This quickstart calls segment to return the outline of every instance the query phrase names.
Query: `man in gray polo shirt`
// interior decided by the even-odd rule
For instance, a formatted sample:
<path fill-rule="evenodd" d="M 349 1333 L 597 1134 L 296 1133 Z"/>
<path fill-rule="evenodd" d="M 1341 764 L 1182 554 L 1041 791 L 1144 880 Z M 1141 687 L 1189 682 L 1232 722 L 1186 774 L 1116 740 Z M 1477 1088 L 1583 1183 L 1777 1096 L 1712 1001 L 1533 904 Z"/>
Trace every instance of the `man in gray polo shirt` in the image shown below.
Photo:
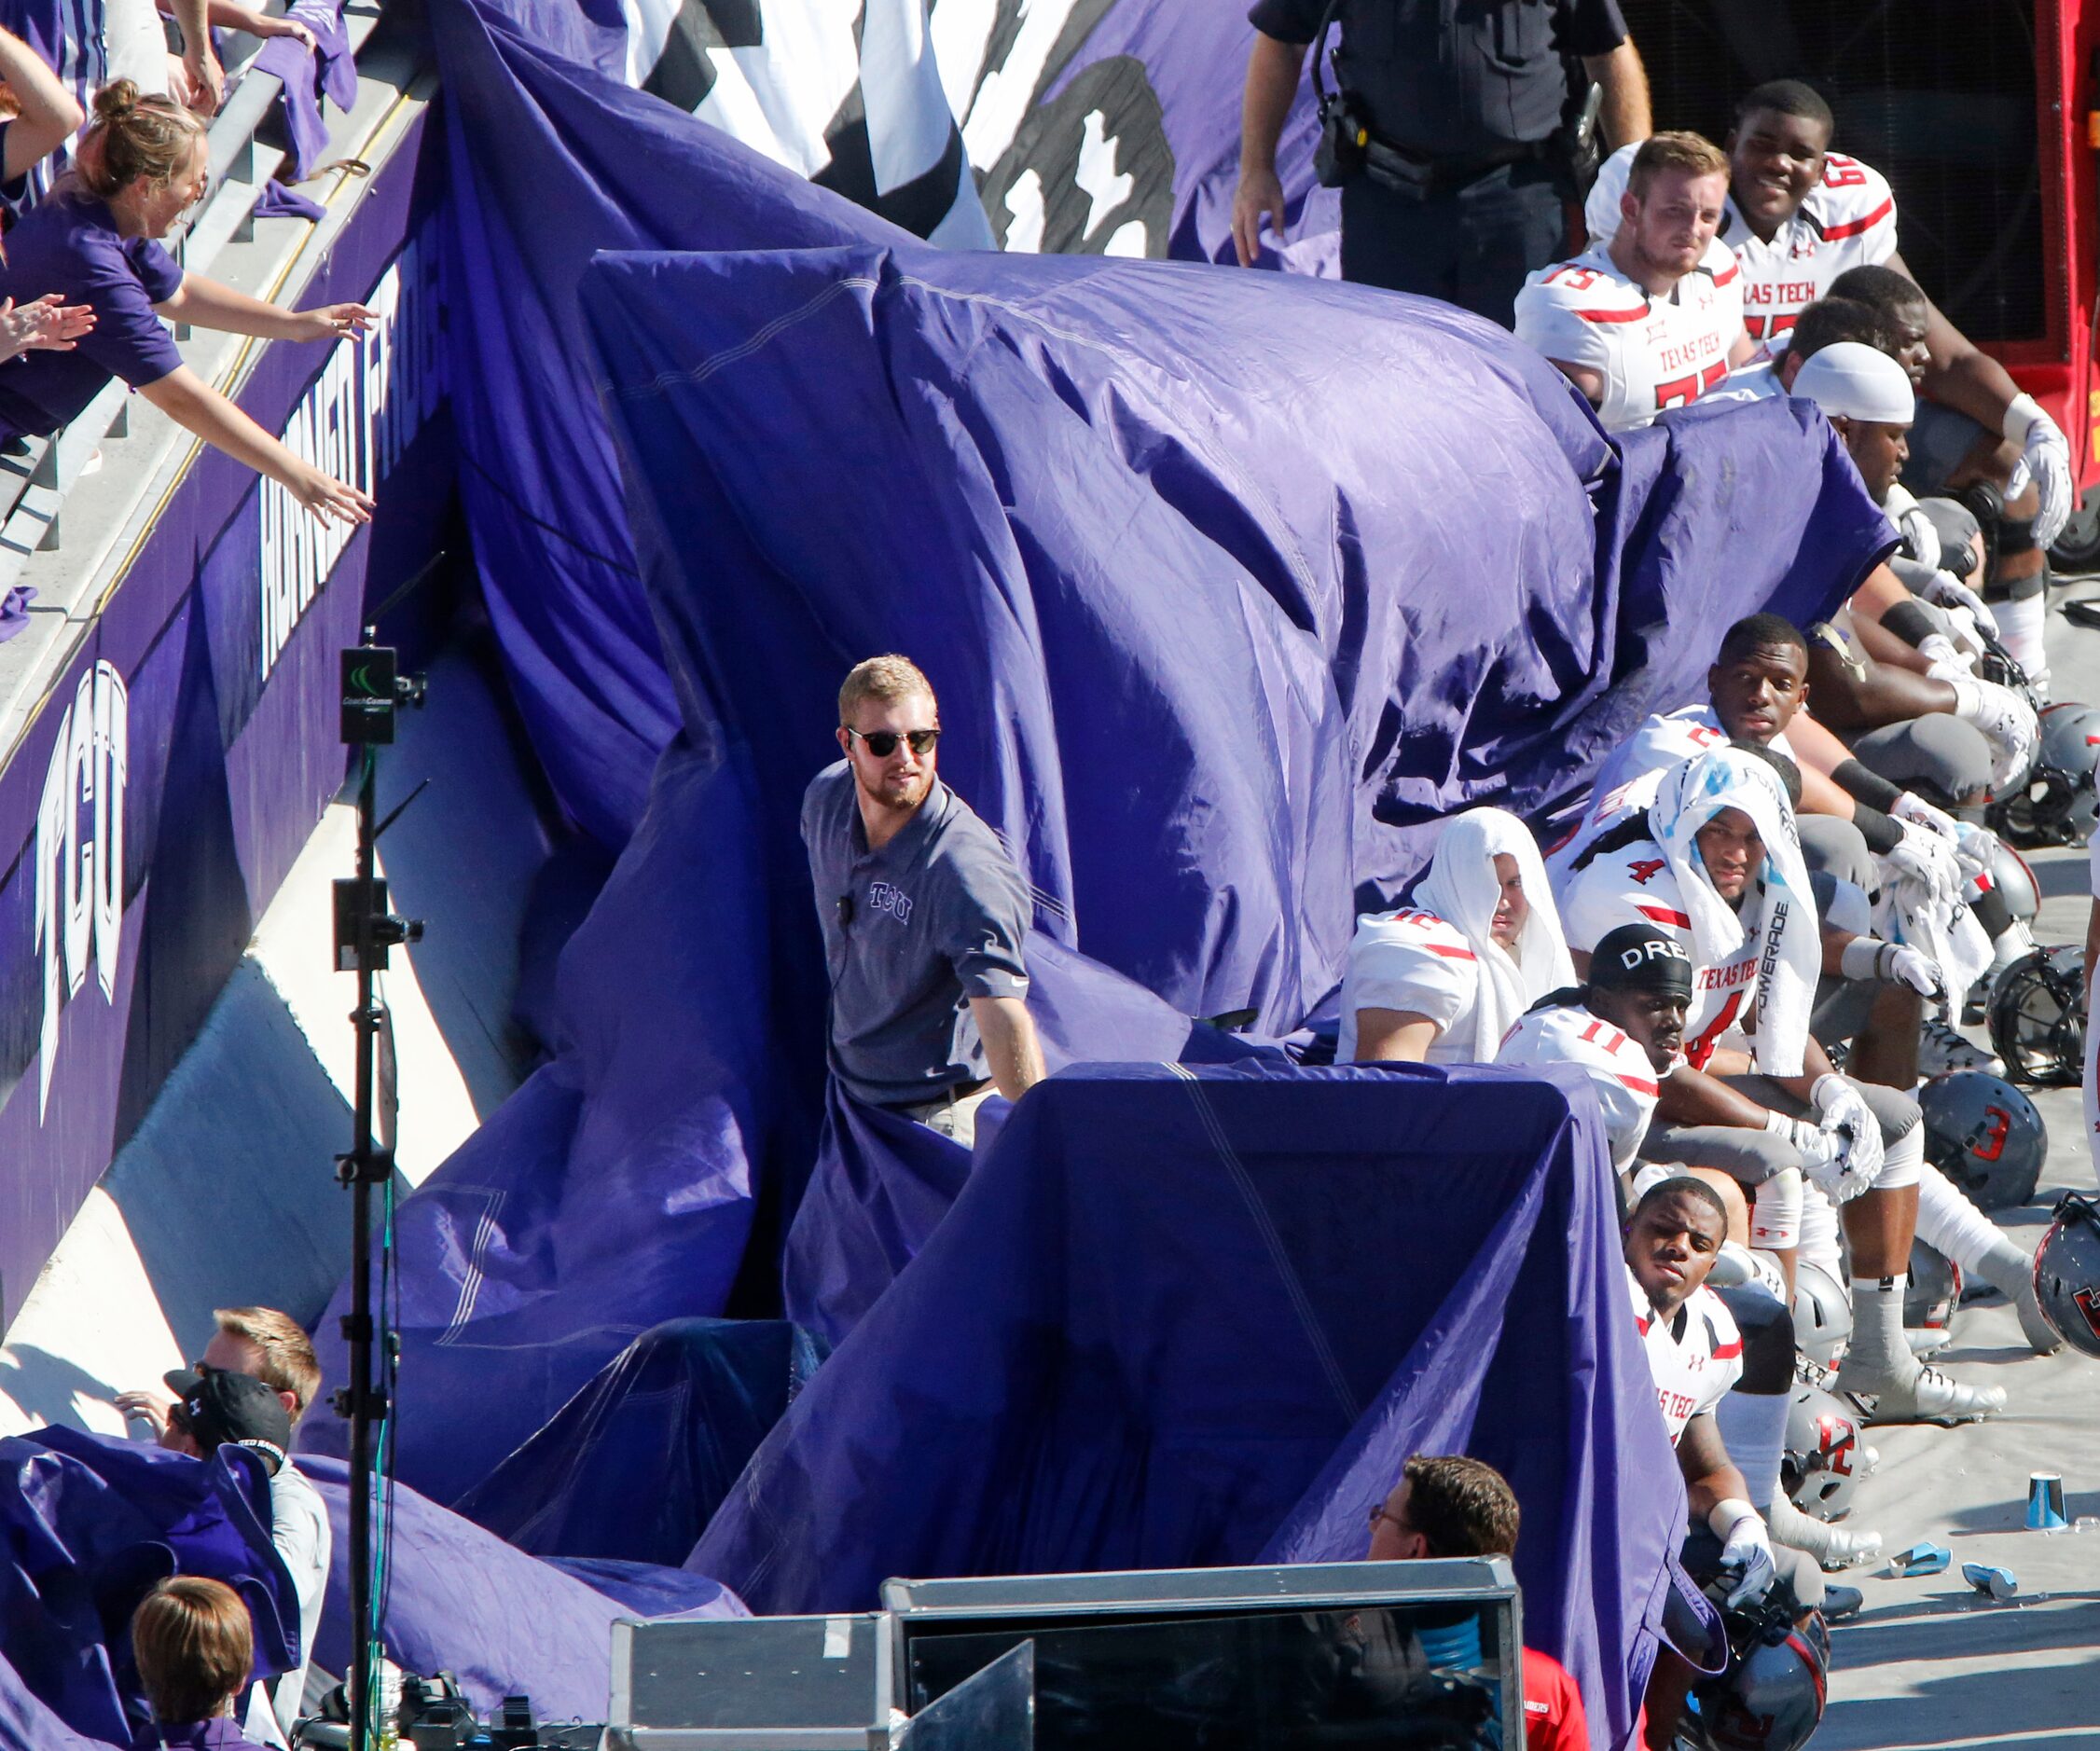
<path fill-rule="evenodd" d="M 832 986 L 829 1062 L 842 1087 L 858 1100 L 898 1110 L 970 1147 L 978 1103 L 994 1090 L 1013 1100 L 1045 1074 L 1040 1044 L 1025 1001 L 1028 979 L 1021 950 L 1031 909 L 1023 877 L 992 831 L 936 776 L 937 707 L 930 682 L 907 658 L 891 655 L 870 658 L 852 669 L 840 690 L 838 740 L 846 758 L 817 775 L 806 793 L 801 816 Z"/>

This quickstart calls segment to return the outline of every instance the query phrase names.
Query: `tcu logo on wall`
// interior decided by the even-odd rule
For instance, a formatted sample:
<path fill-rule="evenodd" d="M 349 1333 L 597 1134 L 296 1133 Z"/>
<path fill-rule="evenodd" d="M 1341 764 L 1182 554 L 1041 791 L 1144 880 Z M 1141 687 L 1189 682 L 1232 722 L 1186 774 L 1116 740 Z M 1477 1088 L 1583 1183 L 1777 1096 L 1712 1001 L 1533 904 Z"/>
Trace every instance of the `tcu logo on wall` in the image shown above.
<path fill-rule="evenodd" d="M 42 792 L 35 845 L 35 931 L 44 971 L 39 1078 L 39 1123 L 43 1118 L 54 1070 L 62 1006 L 80 990 L 92 965 L 105 1001 L 111 1000 L 120 946 L 124 888 L 124 801 L 128 758 L 128 696 L 123 678 L 110 663 L 100 661 L 80 680 L 60 725 Z"/>

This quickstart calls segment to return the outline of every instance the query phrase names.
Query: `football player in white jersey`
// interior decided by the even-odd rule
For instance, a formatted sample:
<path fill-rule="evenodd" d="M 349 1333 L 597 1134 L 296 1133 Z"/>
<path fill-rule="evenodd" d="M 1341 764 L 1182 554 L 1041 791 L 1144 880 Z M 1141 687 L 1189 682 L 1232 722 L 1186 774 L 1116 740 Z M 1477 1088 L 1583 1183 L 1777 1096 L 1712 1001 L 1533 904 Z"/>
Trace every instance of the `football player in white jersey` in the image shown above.
<path fill-rule="evenodd" d="M 1695 1525 L 1704 1524 L 1721 1544 L 1720 1565 L 1740 1577 L 1729 1605 L 1761 1596 L 1774 1578 L 1774 1559 L 1763 1520 L 1748 1497 L 1751 1489 L 1723 1446 L 1714 1417 L 1715 1409 L 1742 1374 L 1743 1342 L 1735 1319 L 1705 1282 L 1721 1248 L 1727 1216 L 1717 1193 L 1697 1179 L 1665 1179 L 1642 1197 L 1629 1219 L 1624 1252 L 1629 1300 L 1654 1381 L 1658 1401 L 1685 1483 Z"/>
<path fill-rule="evenodd" d="M 1614 1166 L 1623 1172 L 1629 1167 L 1647 1132 L 1658 1096 L 1659 1078 L 1673 1069 L 1682 1041 L 1685 1018 L 1692 989 L 1692 967 L 1685 950 L 1667 934 L 1646 925 L 1628 925 L 1610 931 L 1596 946 L 1586 983 L 1549 994 L 1517 1021 L 1501 1044 L 1495 1062 L 1512 1066 L 1571 1065 L 1587 1075 L 1604 1112 Z"/>
<path fill-rule="evenodd" d="M 1746 323 L 1752 337 L 1777 353 L 1801 309 L 1836 287 L 1841 275 L 1858 266 L 1885 267 L 1914 283 L 1898 249 L 1896 208 L 1888 184 L 1872 167 L 1830 150 L 1835 125 L 1829 106 L 1813 89 L 1794 79 L 1756 86 L 1741 99 L 1729 140 L 1730 193 L 1720 233 L 1743 267 Z M 1924 420 L 1905 484 L 1924 494 L 1989 480 L 2003 489 L 2010 549 L 2000 539 L 1999 582 L 2040 572 L 2044 552 L 2077 504 L 2068 446 L 2061 430 L 1996 363 L 1969 341 L 1927 301 L 1921 337 L 1930 357 L 1920 386 L 1933 409 Z M 1604 162 L 1585 205 L 1585 220 L 1593 243 L 1614 235 L 1631 153 L 1623 147 Z"/>
<path fill-rule="evenodd" d="M 1445 826 L 1428 871 L 1406 907 L 1361 917 L 1348 954 L 1341 991 L 1337 1061 L 1490 1062 L 1508 1027 L 1545 992 L 1573 983 L 1573 972 L 1535 840 L 1521 821 L 1499 809 L 1478 808 L 1458 816 Z"/>
<path fill-rule="evenodd" d="M 1644 820 L 1599 842 L 1564 897 L 1571 949 L 1582 969 L 1603 936 L 1623 923 L 1651 922 L 1674 935 L 1693 960 L 1696 983 L 1684 1065 L 1663 1082 L 1658 1110 L 1673 1135 L 1651 1134 L 1650 1152 L 1730 1169 L 1759 1189 L 1753 1243 L 1779 1256 L 1790 1284 L 1803 1189 L 1785 1175 L 1790 1164 L 1842 1207 L 1853 1260 L 1854 1337 L 1842 1379 L 1846 1389 L 1877 1396 L 1875 1420 L 1959 1420 L 1989 1414 L 2004 1403 L 2003 1391 L 1965 1386 L 1917 1362 L 1902 1334 L 1902 1289 L 1916 1225 L 1925 1135 L 1916 1103 L 1895 1090 L 1838 1076 L 1808 1028 L 1817 972 L 1827 958 L 1847 973 L 1904 974 L 1896 963 L 1915 951 L 1833 931 L 1825 946 L 1774 757 L 1729 746 L 1671 769 Z M 1738 1160 L 1722 1150 L 1696 1155 L 1691 1146 L 1733 1139 L 1746 1143 Z"/>
<path fill-rule="evenodd" d="M 1594 801 L 1567 842 L 1549 859 L 1549 873 L 1558 883 L 1588 846 L 1652 802 L 1665 769 L 1728 740 L 1756 743 L 1786 755 L 1800 768 L 1803 794 L 1796 821 L 1807 865 L 1873 896 L 1889 881 L 1945 888 L 1945 903 L 1933 929 L 1947 935 L 1967 931 L 1957 910 L 1964 905 L 1977 914 L 1981 932 L 1964 958 L 1938 954 L 1932 939 L 1923 942 L 1951 989 L 1973 976 L 1985 941 L 2004 941 L 2004 961 L 2032 950 L 2032 941 L 2001 902 L 1989 903 L 1988 876 L 1964 878 L 1962 860 L 1987 871 L 1997 845 L 1987 830 L 1955 820 L 1917 793 L 1881 775 L 1878 765 L 1910 776 L 1929 766 L 1941 742 L 1956 734 L 1981 739 L 1958 723 L 1893 725 L 1862 738 L 1858 755 L 1803 710 L 1808 698 L 1806 641 L 1797 628 L 1780 616 L 1761 613 L 1730 627 L 1707 676 L 1709 704 L 1649 718 L 1600 767 Z M 1924 1021 L 1915 1004 L 1890 996 L 1877 1016 L 1867 1078 L 1907 1085 L 1914 1076 L 1921 1034 L 1929 1073 L 1963 1068 L 1994 1068 L 1996 1062 L 1940 1020 Z"/>
<path fill-rule="evenodd" d="M 1906 491 L 1923 497 L 1948 494 L 1990 523 L 1987 596 L 2006 646 L 2038 683 L 2046 679 L 2046 543 L 2038 528 L 2044 498 L 2056 490 L 2056 474 L 2063 470 L 2068 494 L 2068 452 L 2055 425 L 1999 371 L 2005 410 L 1988 418 L 1934 398 L 1935 346 L 1946 343 L 1934 326 L 1936 313 L 1922 291 L 1892 264 L 1847 270 L 1833 292 L 1874 308 L 1890 330 L 1884 349 L 1904 367 L 1920 397 L 1900 479 Z"/>
<path fill-rule="evenodd" d="M 1560 367 L 1590 402 L 1608 431 L 1647 425 L 1665 408 L 1688 406 L 1755 356 L 1756 347 L 1743 329 L 1740 270 L 1731 252 L 1715 238 L 1726 195 L 1726 160 L 1712 144 L 1691 132 L 1653 134 L 1631 153 L 1615 234 L 1582 255 L 1534 272 L 1515 300 L 1515 333 Z"/>

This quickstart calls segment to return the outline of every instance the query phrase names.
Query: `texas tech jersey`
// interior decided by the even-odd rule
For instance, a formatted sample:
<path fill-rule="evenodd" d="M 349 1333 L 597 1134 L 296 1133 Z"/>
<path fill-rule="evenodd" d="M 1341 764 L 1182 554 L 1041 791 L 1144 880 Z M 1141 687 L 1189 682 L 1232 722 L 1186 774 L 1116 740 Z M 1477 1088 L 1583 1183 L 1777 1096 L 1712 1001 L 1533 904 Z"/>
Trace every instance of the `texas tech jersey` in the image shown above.
<path fill-rule="evenodd" d="M 1472 1009 L 1477 998 L 1479 972 L 1476 954 L 1461 931 L 1431 912 L 1404 907 L 1393 912 L 1361 917 L 1348 953 L 1340 996 L 1341 1022 L 1336 1061 L 1352 1062 L 1357 1055 L 1356 1012 L 1368 1007 L 1418 1013 L 1435 1024 L 1439 1033 L 1426 1054 L 1429 1063 L 1467 1062 L 1474 1057 Z"/>
<path fill-rule="evenodd" d="M 1709 244 L 1705 259 L 1663 296 L 1655 297 L 1619 270 L 1601 242 L 1576 259 L 1550 266 L 1531 275 L 1515 302 L 1515 334 L 1550 359 L 1598 372 L 1605 385 L 1597 414 L 1609 431 L 1647 425 L 1663 408 L 1687 406 L 1726 379 L 1729 354 L 1743 331 L 1740 269 L 1719 240 Z"/>
<path fill-rule="evenodd" d="M 1618 1029 L 1578 1004 L 1534 1009 L 1519 1019 L 1504 1038 L 1496 1056 L 1497 1064 L 1535 1067 L 1565 1063 L 1582 1069 L 1590 1081 L 1605 1114 L 1614 1165 L 1623 1169 L 1633 1159 L 1651 1119 L 1659 1095 L 1658 1078 L 1645 1051 Z"/>
<path fill-rule="evenodd" d="M 1755 236 L 1730 197 L 1725 205 L 1719 238 L 1733 250 L 1743 270 L 1742 300 L 1747 332 L 1773 352 L 1780 351 L 1802 309 L 1825 294 L 1835 278 L 1854 266 L 1885 264 L 1898 252 L 1896 208 L 1889 185 L 1878 171 L 1834 151 L 1827 155 L 1823 177 L 1796 214 L 1768 242 Z M 1620 203 L 1637 146 L 1629 145 L 1611 155 L 1601 167 L 1585 206 L 1585 222 L 1594 246 L 1610 241 L 1620 224 Z"/>
<path fill-rule="evenodd" d="M 1722 965 L 1707 966 L 1699 961 L 1679 885 L 1659 846 L 1649 839 L 1596 857 L 1572 877 L 1560 903 L 1567 943 L 1571 950 L 1591 951 L 1613 929 L 1632 922 L 1665 931 L 1685 950 L 1693 963 L 1693 996 L 1685 1025 L 1684 1059 L 1703 1069 L 1719 1045 L 1747 1045 L 1747 1041 L 1735 1039 L 1752 1019 L 1761 936 L 1746 930 L 1744 943 Z"/>
<path fill-rule="evenodd" d="M 1598 771 L 1590 806 L 1569 837 L 1553 848 L 1551 868 L 1555 872 L 1556 890 L 1563 877 L 1559 875 L 1592 843 L 1654 800 L 1663 776 L 1669 768 L 1730 739 L 1710 705 L 1699 705 L 1648 718 L 1637 732 L 1609 755 Z M 1793 753 L 1782 733 L 1768 744 L 1775 752 L 1792 759 Z"/>
<path fill-rule="evenodd" d="M 1624 1271 L 1637 1326 L 1641 1337 L 1672 1445 L 1676 1445 L 1691 1418 L 1712 1411 L 1742 1374 L 1742 1336 L 1732 1316 L 1718 1295 L 1704 1286 L 1693 1291 L 1671 1321 L 1660 1320 L 1630 1265 Z"/>

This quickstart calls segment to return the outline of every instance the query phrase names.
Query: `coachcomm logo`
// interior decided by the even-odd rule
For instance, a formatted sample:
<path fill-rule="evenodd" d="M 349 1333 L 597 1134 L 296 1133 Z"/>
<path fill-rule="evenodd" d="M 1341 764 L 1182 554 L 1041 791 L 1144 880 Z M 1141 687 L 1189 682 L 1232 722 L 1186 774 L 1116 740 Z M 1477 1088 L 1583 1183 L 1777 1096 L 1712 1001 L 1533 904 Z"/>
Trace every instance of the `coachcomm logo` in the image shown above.
<path fill-rule="evenodd" d="M 124 893 L 124 808 L 128 765 L 128 693 L 121 674 L 104 660 L 81 677 L 61 723 L 41 793 L 35 844 L 35 933 L 44 970 L 39 1079 L 39 1124 L 44 1116 L 55 1067 L 62 1008 L 83 986 L 91 966 L 106 1003 L 112 999 L 121 944 Z"/>

